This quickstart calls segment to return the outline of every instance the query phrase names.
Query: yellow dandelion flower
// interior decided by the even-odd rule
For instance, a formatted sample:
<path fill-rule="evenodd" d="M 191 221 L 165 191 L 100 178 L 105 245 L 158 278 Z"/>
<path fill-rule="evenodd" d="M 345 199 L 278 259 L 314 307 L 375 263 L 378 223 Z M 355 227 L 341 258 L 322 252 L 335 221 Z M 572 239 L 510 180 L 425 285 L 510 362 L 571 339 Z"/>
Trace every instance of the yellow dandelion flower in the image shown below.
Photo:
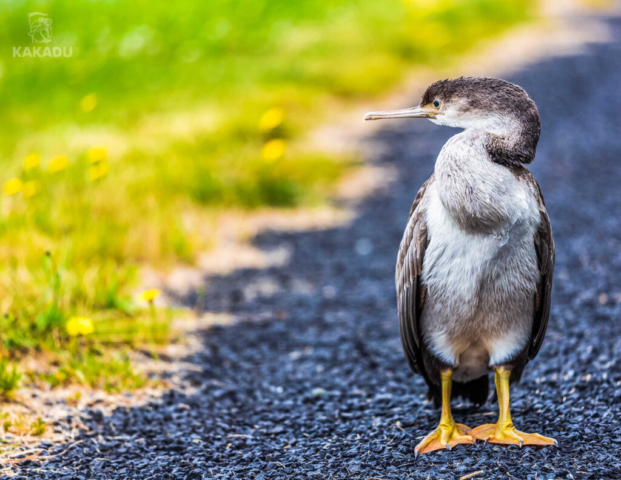
<path fill-rule="evenodd" d="M 81 316 L 74 316 L 69 319 L 66 324 L 66 328 L 67 332 L 70 336 L 88 335 L 94 332 L 94 322 L 89 318 Z"/>
<path fill-rule="evenodd" d="M 161 290 L 159 289 L 150 289 L 146 290 L 140 294 L 140 298 L 150 303 L 161 296 Z"/>
<path fill-rule="evenodd" d="M 272 162 L 282 157 L 286 151 L 287 145 L 285 141 L 281 139 L 274 139 L 265 143 L 262 149 L 262 157 L 268 162 Z"/>
<path fill-rule="evenodd" d="M 5 182 L 4 187 L 4 191 L 5 195 L 13 195 L 19 193 L 22 188 L 22 181 L 18 178 L 14 178 Z"/>
<path fill-rule="evenodd" d="M 105 160 L 107 156 L 107 152 L 105 148 L 101 147 L 93 147 L 87 151 L 87 156 L 88 160 L 92 163 L 96 163 L 100 161 Z"/>
<path fill-rule="evenodd" d="M 90 180 L 97 180 L 103 177 L 108 173 L 109 169 L 109 165 L 106 161 L 101 161 L 90 167 L 88 172 Z"/>
<path fill-rule="evenodd" d="M 284 118 L 284 110 L 277 108 L 273 108 L 268 110 L 262 115 L 258 124 L 259 131 L 265 132 L 270 131 L 275 128 L 283 122 Z"/>
<path fill-rule="evenodd" d="M 95 96 L 94 92 L 83 97 L 80 102 L 80 106 L 82 111 L 86 113 L 90 112 L 96 108 L 98 104 L 98 100 L 96 94 Z"/>
<path fill-rule="evenodd" d="M 39 153 L 31 153 L 24 158 L 24 169 L 27 170 L 31 170 L 37 168 L 40 164 L 40 157 Z"/>
<path fill-rule="evenodd" d="M 30 197 L 35 196 L 38 191 L 37 183 L 34 181 L 28 181 L 23 184 L 22 192 L 23 196 L 27 198 Z"/>
<path fill-rule="evenodd" d="M 67 156 L 57 156 L 52 159 L 48 165 L 48 170 L 53 173 L 61 171 L 65 169 L 69 166 L 69 162 Z"/>

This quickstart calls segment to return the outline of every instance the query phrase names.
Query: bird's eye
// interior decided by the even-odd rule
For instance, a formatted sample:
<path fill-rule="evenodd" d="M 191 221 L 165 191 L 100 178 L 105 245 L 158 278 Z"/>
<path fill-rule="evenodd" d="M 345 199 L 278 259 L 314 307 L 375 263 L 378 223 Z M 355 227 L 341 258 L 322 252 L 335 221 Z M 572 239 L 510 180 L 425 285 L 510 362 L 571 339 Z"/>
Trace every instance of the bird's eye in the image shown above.
<path fill-rule="evenodd" d="M 434 100 L 433 103 L 433 105 L 435 108 L 439 108 L 441 103 L 440 102 L 439 100 Z"/>

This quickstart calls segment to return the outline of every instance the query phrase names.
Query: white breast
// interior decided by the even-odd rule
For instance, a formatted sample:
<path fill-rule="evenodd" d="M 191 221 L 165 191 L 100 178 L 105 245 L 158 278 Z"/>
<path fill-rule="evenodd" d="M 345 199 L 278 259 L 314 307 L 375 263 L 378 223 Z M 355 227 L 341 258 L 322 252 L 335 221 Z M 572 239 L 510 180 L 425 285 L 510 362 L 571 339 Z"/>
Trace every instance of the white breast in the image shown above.
<path fill-rule="evenodd" d="M 538 205 L 527 184 L 520 182 L 508 169 L 491 163 L 486 159 L 471 161 L 465 176 L 469 184 L 465 188 L 451 174 L 450 184 L 453 189 L 447 202 L 446 187 L 442 180 L 443 159 L 441 154 L 436 165 L 436 180 L 426 195 L 426 216 L 429 239 L 424 261 L 422 282 L 427 286 L 428 295 L 422 317 L 422 328 L 425 341 L 433 353 L 446 362 L 455 366 L 454 379 L 464 381 L 475 378 L 485 373 L 490 366 L 509 359 L 523 348 L 530 336 L 533 313 L 533 297 L 538 279 L 537 261 L 533 238 L 539 221 Z M 489 219 L 483 217 L 484 231 L 479 232 L 466 228 L 454 217 L 464 210 L 452 207 L 469 198 L 459 199 L 461 186 L 466 192 L 476 188 L 483 205 L 488 202 L 496 209 Z M 486 215 L 485 206 L 474 205 L 472 209 L 479 215 Z"/>

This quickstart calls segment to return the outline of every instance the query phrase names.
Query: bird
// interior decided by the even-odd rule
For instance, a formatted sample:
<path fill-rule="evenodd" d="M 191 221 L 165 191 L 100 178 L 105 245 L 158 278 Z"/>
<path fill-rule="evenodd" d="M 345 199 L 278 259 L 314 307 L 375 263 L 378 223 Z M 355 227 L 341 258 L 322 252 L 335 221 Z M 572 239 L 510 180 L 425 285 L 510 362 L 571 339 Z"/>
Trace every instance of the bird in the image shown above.
<path fill-rule="evenodd" d="M 556 440 L 536 433 L 526 433 L 515 429 L 510 412 L 510 386 L 520 380 L 525 367 L 539 352 L 546 332 L 550 311 L 555 251 L 550 221 L 539 185 L 525 165 L 533 162 L 541 129 L 540 117 L 535 103 L 523 88 L 505 80 L 485 77 L 462 77 L 434 82 L 426 89 L 418 106 L 399 110 L 366 113 L 364 120 L 424 118 L 436 124 L 463 129 L 448 140 L 437 157 L 433 173 L 416 194 L 398 252 L 395 277 L 400 335 L 405 356 L 412 370 L 423 377 L 428 387 L 428 396 L 442 412 L 438 426 L 415 447 L 415 455 L 482 441 L 501 444 L 530 445 L 557 445 Z M 476 406 L 485 405 L 489 396 L 489 376 L 493 371 L 499 411 L 497 422 L 472 428 L 454 421 L 451 411 L 451 398 L 462 397 Z"/>

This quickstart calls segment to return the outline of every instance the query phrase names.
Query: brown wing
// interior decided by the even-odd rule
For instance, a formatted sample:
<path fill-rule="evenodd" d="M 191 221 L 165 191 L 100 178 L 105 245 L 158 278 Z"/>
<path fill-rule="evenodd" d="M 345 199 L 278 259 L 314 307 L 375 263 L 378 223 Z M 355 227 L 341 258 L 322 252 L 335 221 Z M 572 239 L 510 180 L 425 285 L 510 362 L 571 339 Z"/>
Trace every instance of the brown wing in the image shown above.
<path fill-rule="evenodd" d="M 424 256 L 428 243 L 427 226 L 423 209 L 419 206 L 428 188 L 434 181 L 433 174 L 423 185 L 416 196 L 410 212 L 409 219 L 399 250 L 397 261 L 395 280 L 397 292 L 398 310 L 401 341 L 405 355 L 412 370 L 417 373 L 424 373 L 420 349 L 419 321 L 425 300 L 426 290 L 421 281 Z"/>
<path fill-rule="evenodd" d="M 537 354 L 542 344 L 547 328 L 550 313 L 552 284 L 555 259 L 555 248 L 550 221 L 545 206 L 544 199 L 542 195 L 538 184 L 529 172 L 526 179 L 531 186 L 537 198 L 541 218 L 539 226 L 534 238 L 535 247 L 537 255 L 540 278 L 537 288 L 535 299 L 534 319 L 533 323 L 531 341 L 528 352 L 528 358 L 532 360 Z"/>

